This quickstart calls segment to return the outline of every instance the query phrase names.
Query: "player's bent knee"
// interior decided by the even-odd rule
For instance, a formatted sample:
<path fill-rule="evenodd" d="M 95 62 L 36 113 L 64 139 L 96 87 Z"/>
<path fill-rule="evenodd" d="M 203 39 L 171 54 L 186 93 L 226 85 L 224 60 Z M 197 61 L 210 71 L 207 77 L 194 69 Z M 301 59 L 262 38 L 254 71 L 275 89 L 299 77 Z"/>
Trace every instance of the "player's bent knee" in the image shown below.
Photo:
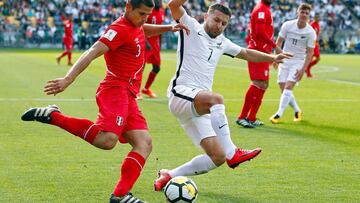
<path fill-rule="evenodd" d="M 222 95 L 218 94 L 214 93 L 216 94 L 213 94 L 211 101 L 212 105 L 218 104 L 222 104 L 224 103 L 224 99 Z"/>
<path fill-rule="evenodd" d="M 97 147 L 105 150 L 109 150 L 113 149 L 116 145 L 118 141 L 118 138 L 116 134 L 112 133 L 104 132 L 102 132 L 98 134 L 92 144 Z"/>
<path fill-rule="evenodd" d="M 156 65 L 153 65 L 152 72 L 157 74 L 158 73 L 160 72 L 160 67 Z"/>

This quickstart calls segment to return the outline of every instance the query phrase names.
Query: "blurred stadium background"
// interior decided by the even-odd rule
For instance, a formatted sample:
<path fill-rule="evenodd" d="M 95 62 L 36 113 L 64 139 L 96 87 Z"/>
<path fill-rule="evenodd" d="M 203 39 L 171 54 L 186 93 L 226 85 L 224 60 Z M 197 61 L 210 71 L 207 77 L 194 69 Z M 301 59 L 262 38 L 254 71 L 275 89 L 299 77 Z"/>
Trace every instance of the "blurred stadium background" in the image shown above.
<path fill-rule="evenodd" d="M 121 15 L 124 11 L 125 0 L 53 0 L 49 1 L 41 0 L 2 0 L 0 3 L 0 47 L 33 48 L 62 48 L 62 43 L 63 29 L 61 17 L 67 14 L 72 14 L 74 21 L 74 42 L 75 50 L 85 50 L 99 38 L 109 24 Z M 360 53 L 360 0 L 309 0 L 305 1 L 297 0 L 274 0 L 272 7 L 272 11 L 274 20 L 275 34 L 277 34 L 283 22 L 292 19 L 296 18 L 296 9 L 299 4 L 303 2 L 311 3 L 314 7 L 312 14 L 313 17 L 316 13 L 321 13 L 321 24 L 322 32 L 320 38 L 321 51 L 329 53 Z M 245 46 L 246 27 L 250 19 L 250 14 L 252 9 L 258 0 L 216 0 L 226 2 L 233 11 L 233 16 L 229 25 L 226 31 L 227 36 L 240 45 Z M 191 15 L 201 21 L 203 14 L 212 2 L 205 0 L 188 0 L 187 9 Z M 162 36 L 162 49 L 175 49 L 177 40 L 176 35 L 172 33 L 168 33 Z M 168 9 L 166 9 L 165 24 L 170 24 L 172 20 Z M 163 5 L 166 6 L 165 0 Z"/>

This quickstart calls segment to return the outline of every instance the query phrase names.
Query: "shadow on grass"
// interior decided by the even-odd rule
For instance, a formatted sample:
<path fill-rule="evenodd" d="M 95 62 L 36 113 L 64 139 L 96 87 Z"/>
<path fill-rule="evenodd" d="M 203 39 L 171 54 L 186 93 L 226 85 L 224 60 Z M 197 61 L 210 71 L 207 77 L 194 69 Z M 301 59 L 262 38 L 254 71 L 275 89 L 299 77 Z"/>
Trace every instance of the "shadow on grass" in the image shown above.
<path fill-rule="evenodd" d="M 255 131 L 267 133 L 278 134 L 284 136 L 298 136 L 320 140 L 326 142 L 345 144 L 349 146 L 359 147 L 359 142 L 354 142 L 354 139 L 360 139 L 360 130 L 340 127 L 336 126 L 332 126 L 320 124 L 315 124 L 308 121 L 301 121 L 301 123 L 284 123 L 273 125 L 271 124 L 256 128 Z"/>

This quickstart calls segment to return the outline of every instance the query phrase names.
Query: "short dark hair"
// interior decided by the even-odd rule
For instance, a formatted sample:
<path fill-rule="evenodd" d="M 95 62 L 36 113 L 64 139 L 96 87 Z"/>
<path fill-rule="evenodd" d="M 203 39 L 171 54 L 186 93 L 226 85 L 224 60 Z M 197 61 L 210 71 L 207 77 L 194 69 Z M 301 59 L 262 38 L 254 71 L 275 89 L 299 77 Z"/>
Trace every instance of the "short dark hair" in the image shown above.
<path fill-rule="evenodd" d="M 299 10 L 307 10 L 311 11 L 312 10 L 312 6 L 309 4 L 305 3 L 301 3 L 298 9 Z"/>
<path fill-rule="evenodd" d="M 128 0 L 128 4 L 129 2 L 133 8 L 134 9 L 139 8 L 141 5 L 142 4 L 146 5 L 145 6 L 153 8 L 154 6 L 154 1 L 152 0 Z"/>
<path fill-rule="evenodd" d="M 208 10 L 209 13 L 213 13 L 216 9 L 217 10 L 227 15 L 231 18 L 231 11 L 228 7 L 224 5 L 219 3 L 214 3 L 216 4 L 211 5 Z"/>

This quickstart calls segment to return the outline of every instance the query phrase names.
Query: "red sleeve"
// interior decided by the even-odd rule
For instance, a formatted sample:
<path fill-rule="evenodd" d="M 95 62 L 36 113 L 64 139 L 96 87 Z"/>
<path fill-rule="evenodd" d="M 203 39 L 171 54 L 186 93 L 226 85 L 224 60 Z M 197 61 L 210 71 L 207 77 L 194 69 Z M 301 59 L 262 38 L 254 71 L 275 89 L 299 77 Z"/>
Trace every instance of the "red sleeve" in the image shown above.
<path fill-rule="evenodd" d="M 276 46 L 276 43 L 270 38 L 273 36 L 269 36 L 268 37 L 267 32 L 263 31 L 266 30 L 266 18 L 271 18 L 270 13 L 262 11 L 259 11 L 256 15 L 252 16 L 256 18 L 255 21 L 256 21 L 255 26 L 255 32 L 253 32 L 256 38 L 259 38 L 263 40 L 273 48 L 277 47 Z"/>
<path fill-rule="evenodd" d="M 99 41 L 105 44 L 110 50 L 114 50 L 121 46 L 125 43 L 127 38 L 125 33 L 127 33 L 126 31 L 114 26 L 110 26 L 100 38 Z"/>

